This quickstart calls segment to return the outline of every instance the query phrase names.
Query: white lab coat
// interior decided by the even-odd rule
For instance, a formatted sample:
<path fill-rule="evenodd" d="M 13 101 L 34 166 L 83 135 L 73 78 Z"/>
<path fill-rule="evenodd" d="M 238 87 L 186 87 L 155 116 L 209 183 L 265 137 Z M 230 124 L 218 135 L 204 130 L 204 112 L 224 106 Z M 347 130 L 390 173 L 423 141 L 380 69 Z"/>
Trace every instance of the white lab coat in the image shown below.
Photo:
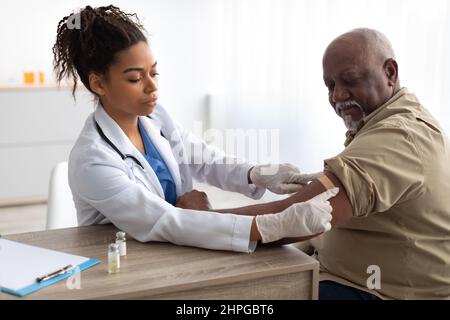
<path fill-rule="evenodd" d="M 164 193 L 157 177 L 151 167 L 141 153 L 130 141 L 118 125 L 99 104 L 94 112 L 87 119 L 83 129 L 72 150 L 69 159 L 69 184 L 73 194 L 79 225 L 86 225 L 112 223 L 117 227 L 141 242 L 153 241 L 170 242 L 175 244 L 222 250 L 229 250 L 241 252 L 252 252 L 256 246 L 256 242 L 248 240 L 252 217 L 201 211 L 182 209 L 173 206 L 164 200 Z M 200 140 L 175 123 L 163 107 L 158 104 L 150 117 L 140 117 L 140 121 L 169 169 L 176 185 L 177 197 L 192 190 L 192 179 L 207 183 L 222 189 L 241 193 L 256 199 L 261 197 L 265 190 L 248 184 L 247 173 L 252 164 L 240 163 L 238 159 L 226 155 L 221 151 Z M 95 121 L 99 124 L 106 137 L 124 154 L 133 155 L 143 165 L 144 170 L 130 158 L 123 160 L 120 156 L 100 135 L 96 128 Z M 197 157 L 195 162 L 192 150 L 197 150 Z M 204 158 L 198 156 L 199 149 Z"/>

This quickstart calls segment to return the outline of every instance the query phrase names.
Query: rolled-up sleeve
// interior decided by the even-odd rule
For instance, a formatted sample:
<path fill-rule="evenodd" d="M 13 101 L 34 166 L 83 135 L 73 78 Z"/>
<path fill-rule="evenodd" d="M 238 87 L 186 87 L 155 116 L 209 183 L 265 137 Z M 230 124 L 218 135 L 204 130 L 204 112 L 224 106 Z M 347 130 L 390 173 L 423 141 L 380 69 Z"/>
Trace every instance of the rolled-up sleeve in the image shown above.
<path fill-rule="evenodd" d="M 424 173 L 420 154 L 407 128 L 400 123 L 381 124 L 356 136 L 354 140 L 338 156 L 324 160 L 325 169 L 333 173 L 340 181 L 344 187 L 353 209 L 353 217 L 363 217 L 375 213 L 386 211 L 396 204 L 420 196 L 423 191 Z"/>

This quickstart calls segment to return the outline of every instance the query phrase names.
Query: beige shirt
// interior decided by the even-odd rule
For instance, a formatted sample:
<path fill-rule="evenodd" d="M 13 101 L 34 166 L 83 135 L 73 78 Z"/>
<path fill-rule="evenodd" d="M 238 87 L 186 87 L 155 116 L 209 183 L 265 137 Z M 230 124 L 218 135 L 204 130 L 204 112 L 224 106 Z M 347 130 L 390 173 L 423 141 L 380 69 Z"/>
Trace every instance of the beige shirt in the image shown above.
<path fill-rule="evenodd" d="M 395 96 L 364 119 L 364 123 L 356 133 L 347 135 L 346 148 L 336 157 L 325 160 L 325 168 L 337 176 L 345 188 L 353 209 L 353 217 L 346 223 L 311 241 L 318 253 L 318 258 L 321 264 L 321 280 L 329 279 L 376 294 L 381 298 L 400 299 L 450 299 L 450 142 L 438 123 L 420 103 L 414 95 L 403 88 Z M 379 276 L 379 289 L 375 277 L 377 272 Z M 368 290 L 367 281 L 370 285 L 375 290 Z"/>

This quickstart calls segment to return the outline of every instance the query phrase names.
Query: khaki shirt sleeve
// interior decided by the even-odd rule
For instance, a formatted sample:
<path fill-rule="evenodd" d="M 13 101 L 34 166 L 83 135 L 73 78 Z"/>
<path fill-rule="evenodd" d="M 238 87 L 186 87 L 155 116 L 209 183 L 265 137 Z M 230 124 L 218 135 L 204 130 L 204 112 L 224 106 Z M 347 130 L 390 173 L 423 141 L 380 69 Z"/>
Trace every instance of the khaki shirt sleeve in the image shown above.
<path fill-rule="evenodd" d="M 359 134 L 355 138 L 342 153 L 333 158 L 325 160 L 325 169 L 330 171 L 337 176 L 345 188 L 353 209 L 353 216 L 358 217 L 367 216 L 374 213 L 383 212 L 400 203 L 420 196 L 423 192 L 423 165 L 412 135 L 402 123 L 389 124 L 379 124 L 375 127 Z"/>

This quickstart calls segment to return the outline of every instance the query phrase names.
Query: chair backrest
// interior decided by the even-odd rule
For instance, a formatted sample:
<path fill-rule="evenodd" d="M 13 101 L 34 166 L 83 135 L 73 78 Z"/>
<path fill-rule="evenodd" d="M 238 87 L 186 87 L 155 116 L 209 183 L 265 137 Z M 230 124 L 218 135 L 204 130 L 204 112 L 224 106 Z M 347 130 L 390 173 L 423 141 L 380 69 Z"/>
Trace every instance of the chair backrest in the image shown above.
<path fill-rule="evenodd" d="M 46 229 L 53 229 L 75 227 L 78 225 L 76 211 L 71 191 L 68 182 L 68 162 L 60 162 L 53 169 L 50 176 L 48 199 L 47 216 Z"/>

